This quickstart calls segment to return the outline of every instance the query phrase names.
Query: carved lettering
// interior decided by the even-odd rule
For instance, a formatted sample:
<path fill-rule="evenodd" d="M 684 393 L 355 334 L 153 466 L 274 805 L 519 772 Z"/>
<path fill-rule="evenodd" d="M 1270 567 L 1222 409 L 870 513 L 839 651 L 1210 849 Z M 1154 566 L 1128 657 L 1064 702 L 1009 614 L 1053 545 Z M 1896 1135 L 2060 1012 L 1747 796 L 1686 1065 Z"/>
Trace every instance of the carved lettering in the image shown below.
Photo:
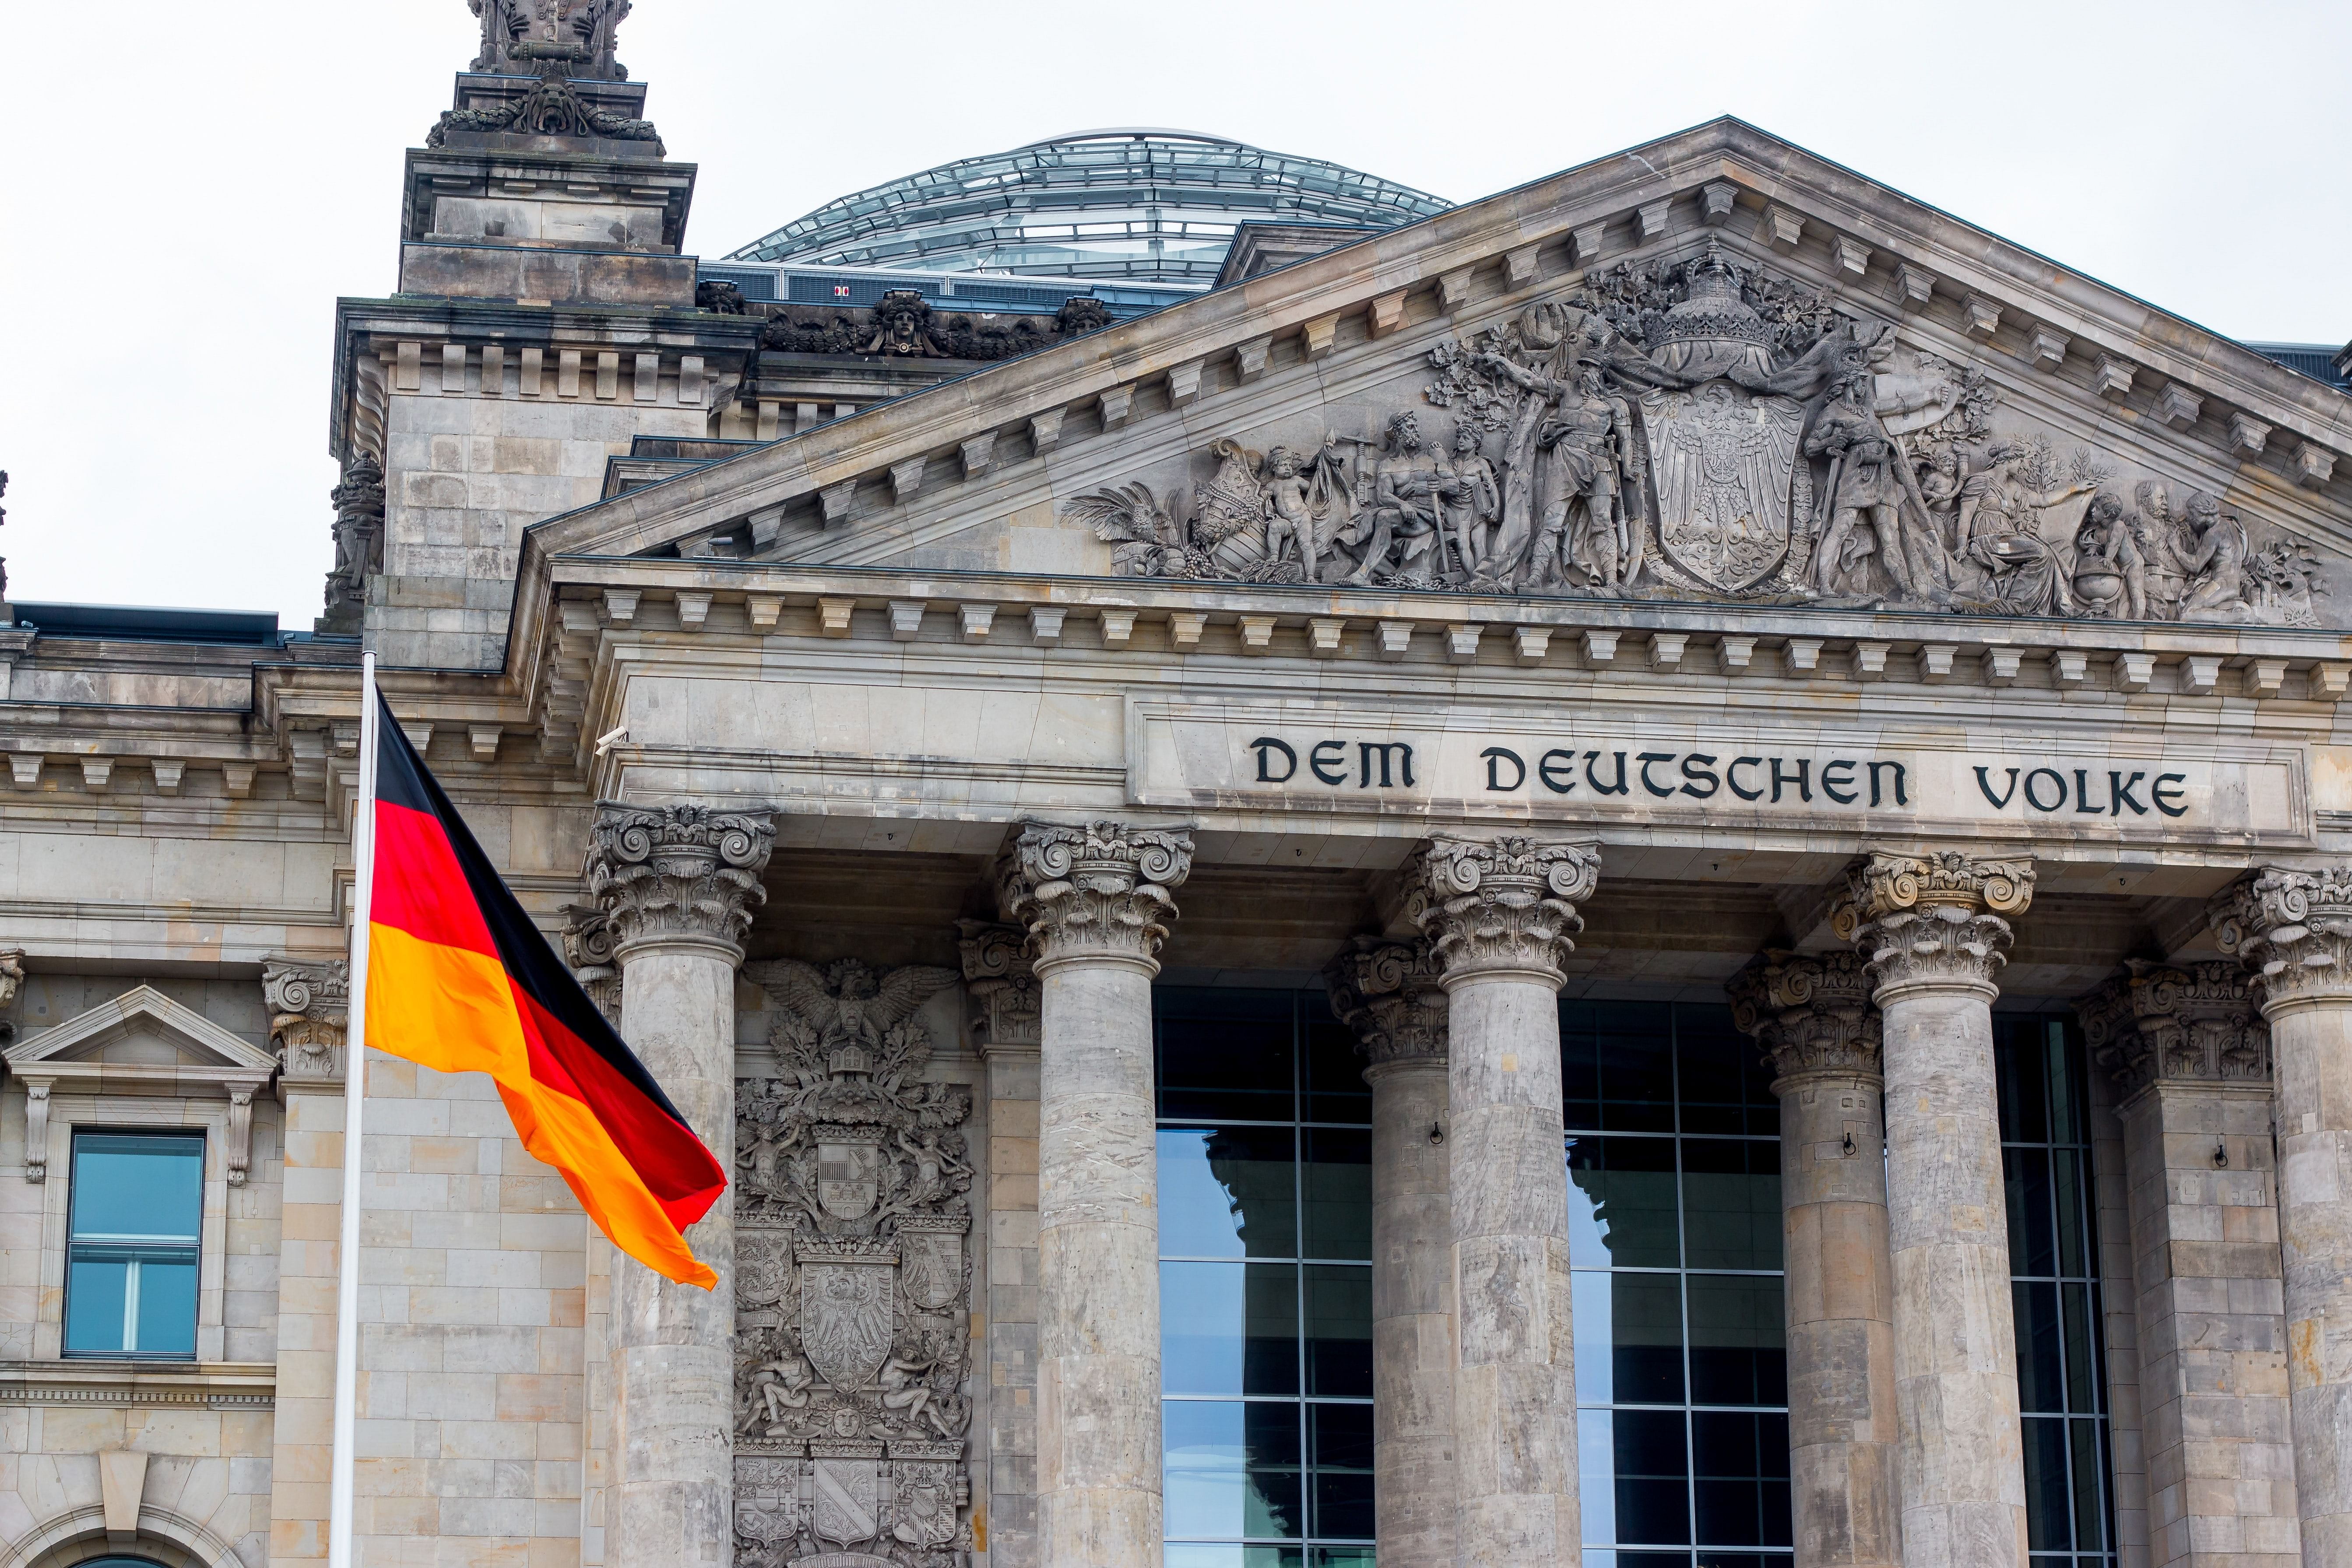
<path fill-rule="evenodd" d="M 1479 754 L 1486 763 L 1487 787 L 1489 791 L 1501 792 L 1517 790 L 1524 784 L 1527 773 L 1526 763 L 1515 752 L 1503 747 L 1490 747 Z M 1514 775 L 1507 784 L 1501 781 L 1499 769 L 1506 762 L 1514 769 Z"/>
<path fill-rule="evenodd" d="M 1288 744 L 1275 737 L 1262 737 L 1249 743 L 1257 753 L 1257 783 L 1286 783 L 1297 773 L 1298 763 L 1297 754 Z M 1277 776 L 1270 771 L 1271 760 L 1277 752 L 1284 762 L 1286 770 Z"/>

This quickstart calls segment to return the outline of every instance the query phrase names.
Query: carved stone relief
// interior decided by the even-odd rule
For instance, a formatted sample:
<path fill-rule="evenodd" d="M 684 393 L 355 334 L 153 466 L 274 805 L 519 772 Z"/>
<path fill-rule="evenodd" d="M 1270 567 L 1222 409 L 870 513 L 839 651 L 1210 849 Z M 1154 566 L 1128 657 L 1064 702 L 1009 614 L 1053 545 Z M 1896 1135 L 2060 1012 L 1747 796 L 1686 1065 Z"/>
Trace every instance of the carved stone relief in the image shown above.
<path fill-rule="evenodd" d="M 1098 300 L 1073 296 L 1053 316 L 1002 310 L 976 315 L 940 313 L 916 289 L 892 289 L 869 309 L 824 309 L 781 304 L 769 307 L 761 340 L 762 349 L 785 353 L 997 361 L 1020 356 L 1108 324 L 1108 314 Z"/>
<path fill-rule="evenodd" d="M 326 580 L 325 614 L 316 621 L 316 632 L 356 636 L 362 626 L 366 577 L 380 568 L 385 496 L 383 470 L 374 458 L 363 452 L 355 456 L 329 496 L 336 512 L 333 527 L 335 563 Z"/>
<path fill-rule="evenodd" d="M 349 967 L 346 962 L 309 963 L 276 958 L 264 963 L 264 999 L 270 1012 L 272 1042 L 285 1079 L 290 1082 L 340 1083 L 342 1076 L 349 1008 Z"/>
<path fill-rule="evenodd" d="M 2313 550 L 2266 527 L 2264 542 L 2215 496 L 2150 478 L 2119 481 L 2116 464 L 2006 411 L 1988 374 L 1903 341 L 1899 330 L 1736 257 L 1715 241 L 1685 260 L 1622 263 L 1495 326 L 1433 348 L 1423 407 L 1393 410 L 1372 436 L 1325 432 L 1309 447 L 1253 450 L 1221 437 L 1202 455 L 1211 475 L 1185 494 L 1129 482 L 1074 498 L 1063 514 L 1113 545 L 1113 570 L 1123 575 L 1864 608 L 2313 626 L 2328 586 Z"/>
<path fill-rule="evenodd" d="M 2093 1058 L 2112 1074 L 2126 1094 L 2153 1082 L 2238 1082 L 2259 1088 L 2270 1079 L 2270 1034 L 2242 967 L 2237 962 L 2174 963 L 2131 960 L 2127 974 L 2116 977 L 2077 1005 Z"/>
<path fill-rule="evenodd" d="M 958 976 L 950 969 L 910 965 L 878 973 L 852 959 L 820 967 L 782 959 L 745 966 L 774 1002 L 772 1042 L 782 1076 L 740 1083 L 738 1093 L 736 1468 L 737 1563 L 750 1568 L 821 1562 L 827 1568 L 964 1568 L 972 1547 L 966 1441 L 972 1413 L 970 1357 L 973 1166 L 964 1128 L 973 1106 L 969 1088 L 921 1081 L 932 1044 L 914 1013 Z"/>

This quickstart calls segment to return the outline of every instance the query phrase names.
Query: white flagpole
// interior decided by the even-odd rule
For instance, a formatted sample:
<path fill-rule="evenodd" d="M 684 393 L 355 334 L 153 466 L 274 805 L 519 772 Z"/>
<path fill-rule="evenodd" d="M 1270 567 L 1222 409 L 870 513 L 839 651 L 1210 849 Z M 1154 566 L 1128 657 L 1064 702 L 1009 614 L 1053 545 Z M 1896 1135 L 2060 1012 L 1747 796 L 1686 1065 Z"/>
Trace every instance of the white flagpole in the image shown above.
<path fill-rule="evenodd" d="M 349 972 L 345 1105 L 329 1531 L 329 1568 L 352 1568 L 355 1422 L 359 1332 L 358 1303 L 367 969 L 373 870 L 376 780 L 380 704 L 375 687 L 373 654 L 362 654 L 360 778 L 354 823 L 355 884 Z"/>

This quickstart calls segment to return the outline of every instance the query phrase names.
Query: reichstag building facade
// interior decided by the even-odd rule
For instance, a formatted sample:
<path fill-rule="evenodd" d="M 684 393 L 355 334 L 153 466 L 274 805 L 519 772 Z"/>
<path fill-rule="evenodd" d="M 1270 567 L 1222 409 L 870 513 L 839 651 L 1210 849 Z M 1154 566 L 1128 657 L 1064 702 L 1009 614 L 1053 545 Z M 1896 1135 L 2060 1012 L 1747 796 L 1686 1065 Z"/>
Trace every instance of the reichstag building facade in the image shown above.
<path fill-rule="evenodd" d="M 396 293 L 338 302 L 329 403 L 336 564 L 312 631 L 251 616 L 18 602 L 0 638 L 0 1567 L 294 1568 L 325 1561 L 342 1163 L 363 1166 L 356 1533 L 370 1568 L 2270 1568 L 2352 1562 L 2352 405 L 2331 351 L 2231 342 L 1727 118 L 1464 205 L 1332 164 L 1174 130 L 1098 130 L 946 165 L 841 199 L 713 260 L 684 247 L 693 183 L 614 52 L 620 0 L 478 0 L 483 47 L 404 163 Z M 405 730 L 566 960 L 735 1177 L 690 1242 L 721 1276 L 708 1295 L 617 1258 L 556 1175 L 526 1156 L 489 1082 L 372 1058 L 364 1147 L 341 1138 L 362 647 Z"/>

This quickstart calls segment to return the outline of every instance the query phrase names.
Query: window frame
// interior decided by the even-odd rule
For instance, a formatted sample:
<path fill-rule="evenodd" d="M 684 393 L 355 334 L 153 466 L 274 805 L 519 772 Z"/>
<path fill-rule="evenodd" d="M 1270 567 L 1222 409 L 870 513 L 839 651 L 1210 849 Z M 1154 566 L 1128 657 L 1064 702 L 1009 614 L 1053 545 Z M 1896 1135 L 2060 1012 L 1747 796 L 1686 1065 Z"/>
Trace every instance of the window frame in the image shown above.
<path fill-rule="evenodd" d="M 59 1295 L 59 1359 L 77 1362 L 152 1362 L 192 1363 L 200 1359 L 203 1321 L 207 1198 L 215 1141 L 202 1126 L 119 1126 L 86 1122 L 67 1127 L 64 1257 Z M 74 1215 L 82 1183 L 79 1157 L 83 1139 L 195 1140 L 199 1150 L 196 1232 L 191 1238 L 81 1237 L 75 1230 Z M 109 1351 L 74 1350 L 65 1344 L 66 1325 L 70 1321 L 73 1268 L 79 1252 L 91 1248 L 131 1252 L 125 1287 L 125 1329 L 134 1323 L 139 1303 L 139 1269 L 147 1259 L 138 1254 L 194 1254 L 197 1282 L 187 1351 L 156 1352 L 135 1347 Z"/>

